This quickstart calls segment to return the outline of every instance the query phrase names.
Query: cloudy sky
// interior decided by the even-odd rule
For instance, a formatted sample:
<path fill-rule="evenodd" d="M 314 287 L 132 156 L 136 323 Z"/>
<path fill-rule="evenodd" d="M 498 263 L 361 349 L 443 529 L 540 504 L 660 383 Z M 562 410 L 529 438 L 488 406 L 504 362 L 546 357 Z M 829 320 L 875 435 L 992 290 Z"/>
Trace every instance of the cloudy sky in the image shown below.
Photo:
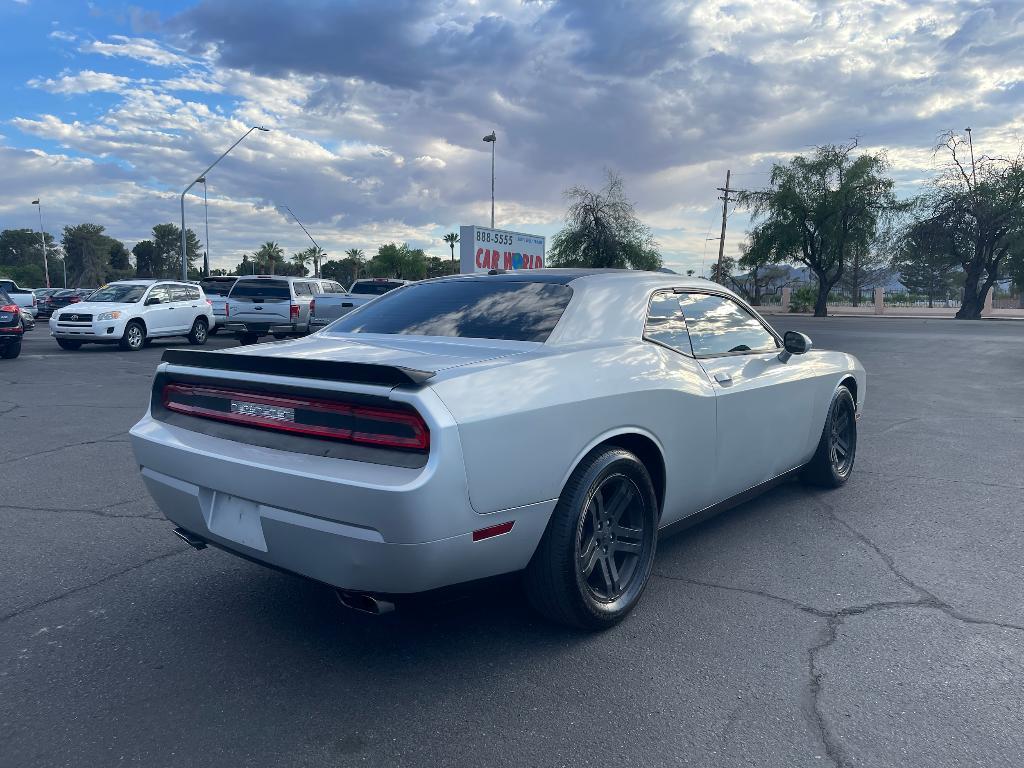
<path fill-rule="evenodd" d="M 728 167 L 738 187 L 763 186 L 772 162 L 822 143 L 858 138 L 864 147 L 886 149 L 902 193 L 911 194 L 936 171 L 931 149 L 939 132 L 971 126 L 980 151 L 1015 151 L 1024 132 L 1024 2 L 867 0 L 708 0 L 703 2 L 506 0 L 201 0 L 197 3 L 42 0 L 0 0 L 0 228 L 36 227 L 34 197 L 42 196 L 47 230 L 85 221 L 100 223 L 130 246 L 159 222 L 179 221 L 179 191 L 251 125 L 264 124 L 273 131 L 253 134 L 209 175 L 210 252 L 215 266 L 229 266 L 270 238 L 292 252 L 309 244 L 283 208 L 289 205 L 330 253 L 401 240 L 447 256 L 441 236 L 461 224 L 489 222 L 490 156 L 482 135 L 497 130 L 497 226 L 551 236 L 560 226 L 566 186 L 601 184 L 603 168 L 617 169 L 673 269 L 697 268 L 716 253 L 721 203 L 716 198 Z M 731 218 L 727 250 L 734 253 L 747 223 L 741 211 Z M 202 198 L 187 201 L 188 223 L 202 235 Z"/>

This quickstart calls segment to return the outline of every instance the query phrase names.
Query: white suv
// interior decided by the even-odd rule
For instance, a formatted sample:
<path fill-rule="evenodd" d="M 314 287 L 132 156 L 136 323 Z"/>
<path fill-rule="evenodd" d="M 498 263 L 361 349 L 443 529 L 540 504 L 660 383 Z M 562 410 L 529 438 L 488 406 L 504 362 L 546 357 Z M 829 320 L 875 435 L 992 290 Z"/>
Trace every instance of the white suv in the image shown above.
<path fill-rule="evenodd" d="M 126 350 L 139 350 L 154 338 L 184 336 L 194 345 L 205 345 L 209 330 L 215 323 L 211 304 L 199 286 L 181 282 L 157 280 L 123 280 L 104 285 L 83 301 L 55 311 L 49 322 L 49 331 L 63 350 L 78 350 L 83 343 L 116 343 Z"/>

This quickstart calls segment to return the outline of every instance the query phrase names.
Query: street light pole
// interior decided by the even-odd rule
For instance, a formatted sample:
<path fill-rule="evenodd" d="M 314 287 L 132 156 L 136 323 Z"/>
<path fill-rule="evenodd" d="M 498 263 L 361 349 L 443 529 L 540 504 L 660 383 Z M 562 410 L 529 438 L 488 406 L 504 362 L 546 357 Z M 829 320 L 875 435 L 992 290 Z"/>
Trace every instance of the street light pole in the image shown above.
<path fill-rule="evenodd" d="M 977 186 L 976 175 L 975 161 L 973 152 L 972 129 L 968 126 L 965 130 L 968 136 L 972 166 L 972 180 L 975 186 Z"/>
<path fill-rule="evenodd" d="M 44 266 L 44 271 L 46 284 L 46 288 L 50 288 L 50 282 L 46 252 L 45 234 L 43 228 L 42 214 L 41 197 L 33 201 L 33 205 L 38 206 L 39 220 L 40 236 Z M 65 288 L 66 286 L 66 278 L 65 280 Z"/>
<path fill-rule="evenodd" d="M 491 144 L 492 154 L 491 181 L 491 228 L 495 228 L 495 155 L 496 133 L 493 129 L 490 135 L 483 137 L 483 141 Z"/>
<path fill-rule="evenodd" d="M 256 130 L 267 132 L 271 129 L 261 126 L 253 126 L 223 153 L 217 159 L 183 190 L 180 200 L 181 212 L 181 244 L 182 278 L 183 282 L 187 282 L 188 277 L 187 272 L 187 247 L 185 223 L 185 196 L 191 188 L 215 166 L 253 131 Z"/>
<path fill-rule="evenodd" d="M 320 259 L 322 255 L 325 255 L 322 250 L 322 249 L 302 223 L 292 211 L 289 206 L 285 205 L 285 208 L 311 241 L 317 250 L 318 255 L 314 260 L 314 277 L 319 278 L 320 276 Z"/>
<path fill-rule="evenodd" d="M 204 176 L 197 180 L 203 184 L 204 194 L 205 237 L 204 272 L 204 277 L 210 277 L 209 264 L 209 235 L 208 212 L 208 187 L 206 177 Z"/>

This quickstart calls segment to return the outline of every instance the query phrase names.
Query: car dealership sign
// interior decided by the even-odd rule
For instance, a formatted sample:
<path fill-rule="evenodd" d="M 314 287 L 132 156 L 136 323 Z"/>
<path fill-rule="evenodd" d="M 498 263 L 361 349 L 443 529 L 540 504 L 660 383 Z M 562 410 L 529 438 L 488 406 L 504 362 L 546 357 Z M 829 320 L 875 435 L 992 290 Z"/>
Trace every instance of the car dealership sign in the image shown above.
<path fill-rule="evenodd" d="M 493 269 L 507 270 L 536 269 L 545 266 L 545 240 L 543 236 L 472 226 L 461 226 L 460 231 L 460 269 L 461 273 L 486 272 Z"/>

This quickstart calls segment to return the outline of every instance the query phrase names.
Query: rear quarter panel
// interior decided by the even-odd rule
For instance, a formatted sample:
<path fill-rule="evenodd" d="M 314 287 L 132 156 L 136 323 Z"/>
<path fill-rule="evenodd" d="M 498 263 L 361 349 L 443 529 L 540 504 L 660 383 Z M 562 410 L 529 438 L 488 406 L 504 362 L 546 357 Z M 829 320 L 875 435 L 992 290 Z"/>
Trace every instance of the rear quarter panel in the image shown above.
<path fill-rule="evenodd" d="M 645 434 L 659 446 L 665 459 L 667 482 L 663 519 L 666 523 L 713 503 L 715 394 L 706 376 L 695 361 L 653 344 L 638 342 L 611 346 L 569 350 L 475 371 L 455 370 L 442 375 L 432 385 L 459 425 L 471 502 L 477 512 L 483 513 L 557 498 L 576 464 L 593 446 L 619 433 Z"/>

